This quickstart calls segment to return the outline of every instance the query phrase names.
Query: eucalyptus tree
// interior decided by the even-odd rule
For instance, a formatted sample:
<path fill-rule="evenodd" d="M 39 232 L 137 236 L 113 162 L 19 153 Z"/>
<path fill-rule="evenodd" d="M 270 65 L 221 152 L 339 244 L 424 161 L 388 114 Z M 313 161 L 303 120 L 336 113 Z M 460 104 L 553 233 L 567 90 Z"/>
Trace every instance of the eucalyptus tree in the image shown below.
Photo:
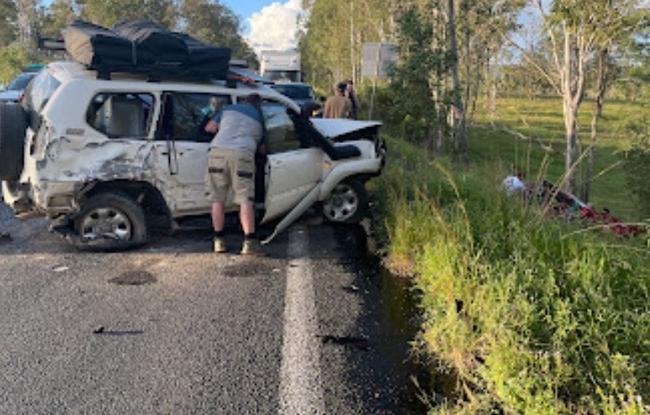
<path fill-rule="evenodd" d="M 556 94 L 562 99 L 564 120 L 565 156 L 565 176 L 563 181 L 566 189 L 573 193 L 579 190 L 576 170 L 587 153 L 583 152 L 579 135 L 578 116 L 584 99 L 587 86 L 587 73 L 594 60 L 595 53 L 599 48 L 599 39 L 611 37 L 606 35 L 612 22 L 612 17 L 625 10 L 634 10 L 641 4 L 636 0 L 554 0 L 550 6 L 541 0 L 531 0 L 530 3 L 537 11 L 543 27 L 544 42 L 540 42 L 546 49 L 548 59 L 539 59 L 540 55 L 532 52 L 518 43 L 506 31 L 500 30 L 502 37 L 520 52 L 522 58 L 530 64 L 548 83 Z M 631 9 L 627 7 L 620 9 L 623 4 L 632 5 Z"/>

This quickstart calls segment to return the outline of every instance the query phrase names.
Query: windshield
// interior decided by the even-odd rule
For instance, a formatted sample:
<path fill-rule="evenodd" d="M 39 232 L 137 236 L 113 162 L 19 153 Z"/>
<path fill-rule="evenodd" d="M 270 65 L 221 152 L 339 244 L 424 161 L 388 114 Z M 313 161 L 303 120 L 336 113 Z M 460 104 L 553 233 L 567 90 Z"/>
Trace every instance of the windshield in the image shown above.
<path fill-rule="evenodd" d="M 37 74 L 33 73 L 24 73 L 19 75 L 8 85 L 7 90 L 14 91 L 20 91 L 25 89 L 31 80 Z"/>
<path fill-rule="evenodd" d="M 313 94 L 310 87 L 306 85 L 273 85 L 272 88 L 278 92 L 292 99 L 313 99 Z"/>

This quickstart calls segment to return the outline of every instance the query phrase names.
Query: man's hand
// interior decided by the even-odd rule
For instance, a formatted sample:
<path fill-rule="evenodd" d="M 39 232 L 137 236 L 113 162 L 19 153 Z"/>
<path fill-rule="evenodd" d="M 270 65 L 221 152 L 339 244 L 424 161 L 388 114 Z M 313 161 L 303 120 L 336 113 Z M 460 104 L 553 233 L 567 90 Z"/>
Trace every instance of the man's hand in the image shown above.
<path fill-rule="evenodd" d="M 213 120 L 210 120 L 206 125 L 204 129 L 205 129 L 205 132 L 213 134 L 215 134 L 217 133 L 219 129 L 219 125 Z"/>

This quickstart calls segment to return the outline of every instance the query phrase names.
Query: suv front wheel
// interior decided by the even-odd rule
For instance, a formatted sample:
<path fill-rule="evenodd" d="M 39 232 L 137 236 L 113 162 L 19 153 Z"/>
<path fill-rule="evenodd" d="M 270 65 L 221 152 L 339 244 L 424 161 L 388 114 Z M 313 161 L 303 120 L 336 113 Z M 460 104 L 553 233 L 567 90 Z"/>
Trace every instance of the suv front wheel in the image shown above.
<path fill-rule="evenodd" d="M 360 221 L 365 216 L 367 208 L 368 198 L 367 192 L 363 183 L 357 179 L 351 178 L 343 181 L 334 188 L 327 199 L 323 203 L 323 213 L 326 219 L 331 222 L 355 223 Z"/>
<path fill-rule="evenodd" d="M 147 228 L 145 214 L 141 206 L 124 193 L 100 193 L 90 197 L 83 205 L 74 222 L 75 230 L 79 237 L 78 244 L 80 248 L 99 250 L 121 250 L 144 244 L 147 240 Z"/>

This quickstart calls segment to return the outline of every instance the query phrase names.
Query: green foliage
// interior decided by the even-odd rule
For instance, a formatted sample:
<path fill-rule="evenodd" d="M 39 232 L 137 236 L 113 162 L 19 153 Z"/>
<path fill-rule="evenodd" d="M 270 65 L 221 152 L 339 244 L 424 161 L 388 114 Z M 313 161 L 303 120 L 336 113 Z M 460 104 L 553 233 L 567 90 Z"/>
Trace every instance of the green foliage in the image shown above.
<path fill-rule="evenodd" d="M 46 11 L 42 20 L 41 30 L 40 32 L 41 36 L 58 39 L 62 37 L 61 30 L 68 26 L 77 17 L 72 6 L 71 2 L 64 0 L 57 0 L 52 3 Z"/>
<path fill-rule="evenodd" d="M 641 213 L 646 217 L 650 219 L 650 186 L 648 186 L 648 179 L 650 176 L 650 119 L 646 118 L 630 121 L 627 129 L 631 135 L 632 144 L 631 148 L 627 153 L 625 168 L 626 175 L 629 187 L 639 201 Z"/>
<path fill-rule="evenodd" d="M 6 84 L 12 80 L 21 70 L 24 67 L 29 63 L 29 58 L 27 53 L 24 48 L 23 48 L 18 45 L 13 45 L 5 48 L 0 48 L 0 84 Z"/>
<path fill-rule="evenodd" d="M 175 8 L 175 4 L 173 0 L 85 0 L 81 2 L 82 17 L 100 25 L 109 27 L 121 20 L 140 18 L 149 19 L 170 28 L 176 27 L 177 19 L 177 12 Z"/>
<path fill-rule="evenodd" d="M 391 267 L 414 275 L 425 318 L 420 344 L 424 350 L 442 362 L 443 368 L 454 373 L 458 380 L 455 398 L 432 412 L 465 414 L 514 413 L 530 414 L 647 413 L 650 393 L 650 254 L 641 243 L 621 240 L 600 230 L 585 232 L 576 226 L 545 216 L 539 208 L 506 198 L 500 186 L 506 170 L 496 162 L 476 165 L 466 172 L 454 172 L 445 160 L 433 162 L 419 149 L 400 140 L 390 140 L 391 157 L 377 193 L 389 243 L 387 261 Z"/>
<path fill-rule="evenodd" d="M 301 34 L 299 45 L 302 56 L 302 65 L 308 81 L 319 89 L 331 93 L 335 84 L 346 79 L 358 80 L 361 67 L 361 45 L 366 42 L 387 42 L 393 36 L 391 22 L 394 15 L 395 4 L 400 3 L 393 0 L 304 0 L 303 5 L 309 14 L 309 19 L 306 23 L 305 32 Z"/>
<path fill-rule="evenodd" d="M 17 14 L 16 6 L 12 0 L 0 0 L 0 47 L 3 47 L 15 40 L 16 36 L 15 30 Z"/>
<path fill-rule="evenodd" d="M 403 128 L 403 133 L 408 133 L 409 139 L 415 142 L 431 145 L 436 127 L 446 129 L 445 108 L 451 103 L 451 97 L 443 92 L 442 84 L 450 69 L 450 60 L 443 40 L 439 38 L 439 31 L 435 30 L 434 23 L 429 17 L 430 10 L 424 10 L 413 7 L 404 10 L 399 19 L 397 36 L 400 55 L 400 60 L 394 69 L 391 80 L 390 90 L 393 94 L 390 108 L 393 110 L 386 114 L 390 123 L 398 122 Z"/>

